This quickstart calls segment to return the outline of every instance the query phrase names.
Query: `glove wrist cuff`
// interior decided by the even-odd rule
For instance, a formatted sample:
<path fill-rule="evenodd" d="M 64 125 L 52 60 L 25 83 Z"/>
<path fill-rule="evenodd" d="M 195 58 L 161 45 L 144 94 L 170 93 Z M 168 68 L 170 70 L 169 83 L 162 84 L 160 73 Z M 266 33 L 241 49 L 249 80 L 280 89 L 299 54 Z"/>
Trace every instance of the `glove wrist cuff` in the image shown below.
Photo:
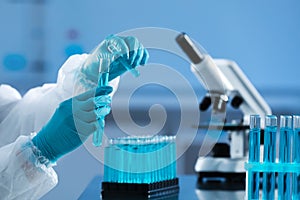
<path fill-rule="evenodd" d="M 44 158 L 48 160 L 52 163 L 54 163 L 57 159 L 57 155 L 52 153 L 54 152 L 51 147 L 52 146 L 49 146 L 47 141 L 45 137 L 45 133 L 43 128 L 38 134 L 39 135 L 34 136 L 31 141 L 32 141 L 33 145 L 36 149 L 36 153 L 35 151 L 37 157 L 40 157 L 41 161 L 44 162 L 46 162 L 42 159 Z"/>
<path fill-rule="evenodd" d="M 35 166 L 40 167 L 38 166 L 45 165 L 47 167 L 51 167 L 56 165 L 56 162 L 51 162 L 47 157 L 43 155 L 42 151 L 36 146 L 35 145 L 32 140 L 33 138 L 32 136 L 31 140 L 29 140 L 26 144 L 25 142 L 25 146 L 29 147 L 31 148 L 33 153 L 36 158 Z M 31 135 L 35 136 L 37 134 L 35 133 L 31 134 Z"/>

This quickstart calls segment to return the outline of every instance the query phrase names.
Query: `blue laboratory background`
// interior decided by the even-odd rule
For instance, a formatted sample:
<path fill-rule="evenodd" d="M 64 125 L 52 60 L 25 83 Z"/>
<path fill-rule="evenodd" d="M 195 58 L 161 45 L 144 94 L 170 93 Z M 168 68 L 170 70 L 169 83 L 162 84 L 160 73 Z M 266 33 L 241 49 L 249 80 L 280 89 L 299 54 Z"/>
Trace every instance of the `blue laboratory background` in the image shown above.
<path fill-rule="evenodd" d="M 162 27 L 186 32 L 197 41 L 215 58 L 226 58 L 236 61 L 255 86 L 261 93 L 272 108 L 275 113 L 300 113 L 300 66 L 299 62 L 300 46 L 300 0 L 254 0 L 250 1 L 230 0 L 225 1 L 215 0 L 166 1 L 162 0 L 143 1 L 89 0 L 8 0 L 0 2 L 0 83 L 5 83 L 13 85 L 23 94 L 29 89 L 47 82 L 55 82 L 57 71 L 68 56 L 74 53 L 89 52 L 107 35 L 124 31 L 130 29 L 144 27 Z M 79 149 L 61 160 L 56 169 L 60 178 L 60 184 L 53 190 L 43 199 L 72 199 L 77 198 L 94 175 L 101 172 L 98 162 L 86 152 L 84 148 Z M 190 71 L 187 63 L 160 52 L 152 52 L 150 62 L 155 62 L 167 64 L 182 73 L 191 83 L 200 98 L 206 93 Z"/>

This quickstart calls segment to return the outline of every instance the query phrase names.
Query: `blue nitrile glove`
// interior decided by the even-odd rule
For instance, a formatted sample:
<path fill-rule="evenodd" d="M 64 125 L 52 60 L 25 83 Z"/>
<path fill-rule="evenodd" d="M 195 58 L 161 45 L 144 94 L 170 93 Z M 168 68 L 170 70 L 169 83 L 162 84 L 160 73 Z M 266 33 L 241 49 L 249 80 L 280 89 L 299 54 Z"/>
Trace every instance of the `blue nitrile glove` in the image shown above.
<path fill-rule="evenodd" d="M 105 87 L 99 87 L 95 90 L 91 90 L 77 96 L 69 99 L 61 103 L 50 120 L 32 140 L 34 144 L 41 152 L 43 156 L 44 156 L 52 162 L 55 162 L 58 158 L 80 146 L 89 136 L 100 129 L 104 129 L 104 121 L 97 119 L 104 118 L 110 111 L 111 98 L 107 95 L 112 92 L 112 87 L 107 86 Z"/>
<path fill-rule="evenodd" d="M 118 76 L 119 76 L 129 69 L 134 69 L 140 65 L 145 65 L 147 62 L 149 57 L 149 53 L 138 40 L 137 38 L 132 36 L 124 37 L 113 35 L 109 36 L 96 47 L 90 54 L 82 67 L 81 71 L 87 78 L 97 84 L 98 79 L 99 67 L 99 63 L 101 59 L 106 59 L 110 63 L 109 72 L 109 82 Z"/>

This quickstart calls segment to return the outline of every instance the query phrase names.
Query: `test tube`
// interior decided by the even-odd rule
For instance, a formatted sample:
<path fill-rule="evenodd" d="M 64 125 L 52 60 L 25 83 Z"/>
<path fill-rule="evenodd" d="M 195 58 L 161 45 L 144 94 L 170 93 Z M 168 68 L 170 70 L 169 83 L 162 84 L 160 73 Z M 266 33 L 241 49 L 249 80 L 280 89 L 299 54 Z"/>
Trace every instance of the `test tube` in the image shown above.
<path fill-rule="evenodd" d="M 289 163 L 291 160 L 291 138 L 293 133 L 292 128 L 292 116 L 286 115 L 281 115 L 280 118 L 280 134 L 279 155 L 279 163 Z M 291 193 L 290 184 L 290 173 L 286 172 L 279 172 L 278 177 L 278 199 L 290 199 L 290 191 Z"/>
<path fill-rule="evenodd" d="M 259 162 L 260 160 L 260 127 L 261 119 L 259 115 L 251 115 L 250 118 L 250 124 L 249 143 L 249 162 Z M 259 181 L 260 183 L 259 176 L 259 172 L 255 172 L 249 171 L 248 176 L 248 198 L 253 199 L 259 199 Z"/>
<path fill-rule="evenodd" d="M 300 125 L 300 115 L 297 115 L 293 116 L 293 129 L 294 133 L 293 144 L 293 160 L 294 164 L 300 164 Z M 293 174 L 293 188 L 292 195 L 293 199 L 300 199 L 300 172 L 296 172 L 294 173 Z"/>
<path fill-rule="evenodd" d="M 276 143 L 277 123 L 277 117 L 274 115 L 267 115 L 265 118 L 264 142 L 264 158 L 263 158 L 265 163 L 275 163 L 276 155 Z M 275 186 L 275 172 L 264 172 L 263 175 L 263 199 L 276 199 L 274 198 Z"/>
<path fill-rule="evenodd" d="M 99 62 L 99 75 L 98 86 L 106 86 L 108 85 L 109 75 L 109 71 L 110 61 L 106 59 L 100 59 Z M 104 129 L 103 128 L 99 128 L 94 132 L 93 137 L 93 143 L 95 147 L 101 146 Z M 104 117 L 101 117 L 97 120 L 99 120 L 99 124 L 100 122 L 104 128 L 105 121 Z M 102 97 L 96 97 L 96 107 L 105 107 L 108 105 L 97 105 L 97 99 Z M 108 107 L 107 109 L 109 109 Z"/>
<path fill-rule="evenodd" d="M 110 146 L 105 148 L 105 166 L 104 179 L 105 181 L 121 183 L 153 183 L 176 178 L 176 156 L 175 137 L 163 136 L 148 136 L 146 137 L 137 137 L 117 138 L 110 140 Z M 173 168 L 170 167 L 174 163 L 169 163 L 170 157 L 175 162 Z M 168 148 L 171 142 L 174 143 Z"/>

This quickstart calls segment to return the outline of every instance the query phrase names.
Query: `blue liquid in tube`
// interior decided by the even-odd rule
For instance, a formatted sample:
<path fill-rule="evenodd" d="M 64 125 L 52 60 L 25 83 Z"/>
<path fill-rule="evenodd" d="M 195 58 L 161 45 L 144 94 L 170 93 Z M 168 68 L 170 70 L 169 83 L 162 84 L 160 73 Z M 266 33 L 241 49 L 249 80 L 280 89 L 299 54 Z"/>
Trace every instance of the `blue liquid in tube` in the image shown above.
<path fill-rule="evenodd" d="M 176 150 L 175 137 L 171 136 L 149 136 L 145 137 L 129 137 L 112 139 L 109 146 L 105 148 L 105 155 L 110 157 L 105 157 L 104 180 L 108 182 L 127 183 L 152 183 L 176 178 Z"/>
<path fill-rule="evenodd" d="M 291 142 L 293 132 L 292 129 L 292 116 L 287 116 L 281 115 L 280 118 L 280 133 L 279 154 L 279 163 L 290 163 L 291 159 Z M 290 177 L 290 173 L 286 172 L 279 172 L 278 177 L 278 199 L 282 199 L 283 200 L 287 199 L 291 199 L 290 192 L 291 192 Z"/>
<path fill-rule="evenodd" d="M 259 162 L 260 160 L 260 123 L 261 119 L 259 115 L 251 115 L 250 118 L 250 124 L 249 143 L 249 162 Z M 255 172 L 249 171 L 248 174 L 248 198 L 253 199 L 259 199 L 259 181 L 260 183 L 259 176 L 259 172 Z"/>
<path fill-rule="evenodd" d="M 264 157 L 263 159 L 265 163 L 275 163 L 276 157 L 276 143 L 277 123 L 277 117 L 274 115 L 267 115 L 265 119 L 264 143 Z M 274 198 L 275 188 L 275 180 L 276 182 L 275 176 L 275 172 L 264 172 L 263 175 L 263 199 L 276 199 Z"/>
<path fill-rule="evenodd" d="M 104 130 L 101 128 L 100 128 L 94 132 L 93 137 L 93 142 L 94 146 L 98 147 L 101 146 L 102 142 L 102 139 Z M 108 84 L 109 77 L 109 73 L 107 72 L 100 72 L 98 84 L 100 86 L 107 86 Z M 101 120 L 101 123 L 105 124 L 105 120 L 104 117 L 102 117 L 98 120 Z"/>
<path fill-rule="evenodd" d="M 293 116 L 293 129 L 294 135 L 293 142 L 293 163 L 295 164 L 299 164 L 300 162 L 300 115 L 297 115 Z M 299 172 L 293 173 L 293 184 L 292 199 L 300 199 L 300 169 Z"/>

